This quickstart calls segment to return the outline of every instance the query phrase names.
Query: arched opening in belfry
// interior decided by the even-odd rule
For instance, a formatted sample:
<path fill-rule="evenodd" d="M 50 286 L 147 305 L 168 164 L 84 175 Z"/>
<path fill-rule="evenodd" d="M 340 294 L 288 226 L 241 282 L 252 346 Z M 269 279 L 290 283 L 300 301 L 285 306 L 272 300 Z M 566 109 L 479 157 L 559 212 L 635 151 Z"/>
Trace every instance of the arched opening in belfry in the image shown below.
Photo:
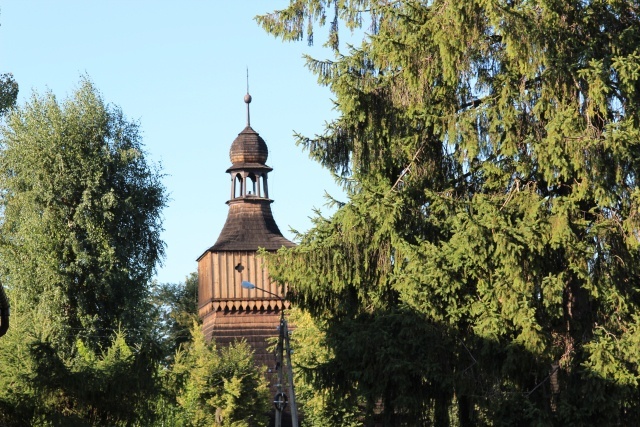
<path fill-rule="evenodd" d="M 239 173 L 235 175 L 233 186 L 233 190 L 234 198 L 242 197 L 244 192 L 243 189 L 243 181 L 242 177 L 240 173 Z"/>
<path fill-rule="evenodd" d="M 263 197 L 268 198 L 268 192 L 267 179 L 267 175 L 268 174 L 264 173 L 259 175 L 259 187 L 262 191 Z"/>
<path fill-rule="evenodd" d="M 250 172 L 247 176 L 247 182 L 246 180 L 247 188 L 247 195 L 260 196 L 260 192 L 259 185 L 257 182 L 256 175 Z"/>

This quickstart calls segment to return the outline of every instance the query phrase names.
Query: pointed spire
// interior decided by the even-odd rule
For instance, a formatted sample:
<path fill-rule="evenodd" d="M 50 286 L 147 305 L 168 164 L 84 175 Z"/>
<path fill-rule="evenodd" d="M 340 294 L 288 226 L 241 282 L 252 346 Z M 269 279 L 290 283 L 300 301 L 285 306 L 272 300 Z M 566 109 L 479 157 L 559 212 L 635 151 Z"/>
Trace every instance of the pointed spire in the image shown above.
<path fill-rule="evenodd" d="M 244 97 L 244 101 L 247 105 L 247 126 L 250 126 L 250 112 L 249 103 L 250 105 L 252 99 L 250 94 L 249 93 L 249 79 L 248 66 L 247 68 L 247 92 L 245 96 Z"/>

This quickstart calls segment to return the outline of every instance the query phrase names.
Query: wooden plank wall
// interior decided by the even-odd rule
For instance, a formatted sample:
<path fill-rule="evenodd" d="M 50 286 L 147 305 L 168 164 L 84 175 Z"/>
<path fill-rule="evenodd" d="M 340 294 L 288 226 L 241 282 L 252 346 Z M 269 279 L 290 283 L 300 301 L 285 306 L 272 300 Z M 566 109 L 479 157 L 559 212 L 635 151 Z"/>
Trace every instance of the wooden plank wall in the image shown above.
<path fill-rule="evenodd" d="M 279 299 L 258 289 L 248 290 L 241 287 L 242 281 L 248 281 L 261 288 L 278 295 L 284 295 L 278 284 L 270 279 L 264 260 L 252 251 L 225 251 L 223 252 L 207 252 L 199 261 L 198 266 L 199 288 L 199 313 L 201 318 L 211 311 L 228 310 L 260 310 L 281 309 L 282 305 Z"/>

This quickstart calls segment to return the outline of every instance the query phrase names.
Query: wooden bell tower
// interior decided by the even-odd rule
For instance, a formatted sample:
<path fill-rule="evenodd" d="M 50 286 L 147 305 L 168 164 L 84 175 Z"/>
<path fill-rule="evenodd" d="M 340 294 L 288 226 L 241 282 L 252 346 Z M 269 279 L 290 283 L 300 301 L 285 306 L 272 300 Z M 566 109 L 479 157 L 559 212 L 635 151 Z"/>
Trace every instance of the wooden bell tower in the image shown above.
<path fill-rule="evenodd" d="M 231 179 L 231 189 L 228 216 L 216 243 L 204 252 L 198 259 L 199 294 L 198 303 L 199 315 L 203 322 L 203 330 L 207 339 L 214 338 L 219 345 L 225 345 L 237 339 L 244 338 L 254 348 L 257 362 L 267 364 L 272 362 L 266 351 L 266 338 L 276 336 L 280 313 L 283 308 L 280 300 L 258 289 L 250 290 L 242 288 L 241 283 L 245 280 L 277 295 L 283 295 L 284 289 L 278 284 L 270 279 L 267 267 L 257 253 L 259 247 L 274 252 L 283 247 L 291 247 L 296 245 L 283 237 L 272 215 L 267 182 L 268 173 L 273 169 L 266 165 L 268 150 L 266 143 L 250 126 L 249 105 L 252 97 L 247 93 L 244 99 L 247 106 L 247 125 L 233 142 L 230 151 L 231 166 L 227 170 Z"/>

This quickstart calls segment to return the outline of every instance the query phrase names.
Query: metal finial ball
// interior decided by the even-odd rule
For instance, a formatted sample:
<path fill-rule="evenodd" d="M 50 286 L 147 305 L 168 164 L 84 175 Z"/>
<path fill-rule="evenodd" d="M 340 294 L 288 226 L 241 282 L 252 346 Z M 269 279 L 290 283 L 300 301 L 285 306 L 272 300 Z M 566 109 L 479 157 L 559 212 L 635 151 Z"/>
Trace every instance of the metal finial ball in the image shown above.
<path fill-rule="evenodd" d="M 244 102 L 248 104 L 252 101 L 252 98 L 250 94 L 248 92 L 244 97 Z"/>

